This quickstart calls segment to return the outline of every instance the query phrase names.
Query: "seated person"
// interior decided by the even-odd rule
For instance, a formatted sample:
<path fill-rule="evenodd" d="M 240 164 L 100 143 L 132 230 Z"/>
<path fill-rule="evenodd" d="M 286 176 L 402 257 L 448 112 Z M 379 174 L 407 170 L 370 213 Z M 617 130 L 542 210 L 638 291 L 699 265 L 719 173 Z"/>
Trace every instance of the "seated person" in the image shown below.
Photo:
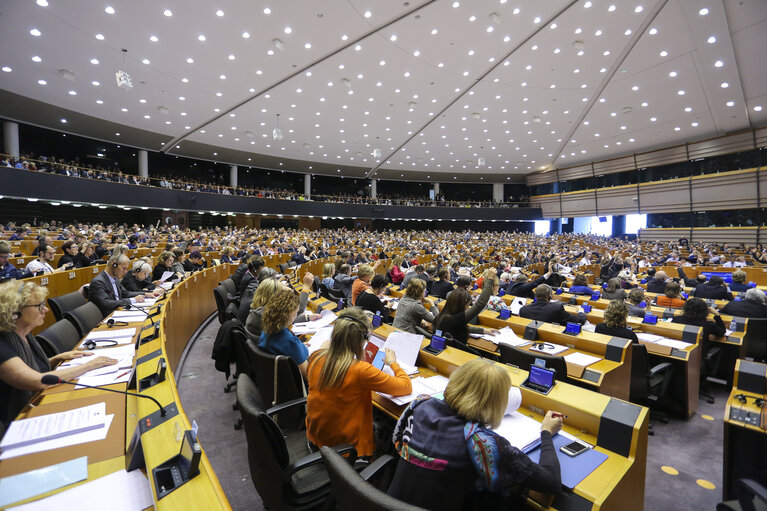
<path fill-rule="evenodd" d="M 472 298 L 470 292 L 460 287 L 451 293 L 442 310 L 434 320 L 434 330 L 442 330 L 443 334 L 450 334 L 457 341 L 466 345 L 470 333 L 495 333 L 495 330 L 477 326 L 469 325 L 469 320 L 476 316 L 487 304 L 494 290 L 498 289 L 498 281 L 494 268 L 485 271 L 483 282 L 483 290 L 476 302 L 472 306 Z"/>
<path fill-rule="evenodd" d="M 674 316 L 671 322 L 704 327 L 701 338 L 702 352 L 704 357 L 710 347 L 710 340 L 723 337 L 726 330 L 722 319 L 719 312 L 715 309 L 708 306 L 704 300 L 700 298 L 691 298 L 684 303 L 683 314 L 679 316 Z M 709 313 L 714 314 L 714 320 L 712 321 L 707 318 Z"/>
<path fill-rule="evenodd" d="M 150 297 L 159 296 L 161 292 L 128 291 L 120 281 L 126 274 L 130 265 L 130 259 L 124 255 L 109 257 L 105 270 L 94 277 L 89 286 L 89 300 L 98 306 L 103 316 L 107 316 L 119 307 L 143 302 L 145 296 Z"/>
<path fill-rule="evenodd" d="M 302 246 L 298 248 L 296 252 L 292 254 L 290 261 L 294 262 L 298 265 L 301 265 L 307 262 L 307 260 L 305 256 L 306 248 Z"/>
<path fill-rule="evenodd" d="M 627 299 L 629 308 L 629 315 L 644 318 L 646 312 L 645 308 L 641 307 L 640 305 L 642 301 L 645 301 L 644 290 L 638 287 L 634 288 L 630 291 Z"/>
<path fill-rule="evenodd" d="M 335 265 L 331 263 L 325 263 L 323 266 L 321 283 L 325 285 L 329 289 L 335 289 L 335 282 L 333 278 L 335 271 Z"/>
<path fill-rule="evenodd" d="M 569 292 L 574 294 L 591 295 L 594 291 L 589 287 L 588 282 L 587 276 L 584 274 L 579 274 L 574 277 L 573 284 L 569 287 Z"/>
<path fill-rule="evenodd" d="M 375 450 L 373 430 L 372 392 L 376 391 L 398 396 L 407 395 L 412 392 L 411 380 L 397 362 L 395 352 L 389 348 L 385 352 L 384 363 L 392 368 L 394 376 L 389 375 L 365 361 L 363 350 L 370 332 L 370 321 L 361 309 L 354 307 L 341 311 L 334 325 L 330 341 L 310 357 L 308 367 L 308 387 L 306 425 L 307 439 L 318 447 L 348 443 L 356 447 L 358 457 L 371 457 Z"/>
<path fill-rule="evenodd" d="M 684 286 L 693 288 L 697 286 L 706 282 L 708 278 L 702 273 L 698 274 L 696 278 L 688 278 L 685 273 L 684 269 L 680 265 L 677 270 L 679 277 L 684 282 Z"/>
<path fill-rule="evenodd" d="M 67 268 L 71 268 L 76 267 L 75 260 L 78 253 L 78 248 L 74 240 L 69 240 L 64 243 L 61 247 L 63 254 L 59 259 L 57 264 L 57 268 L 67 265 Z"/>
<path fill-rule="evenodd" d="M 352 292 L 352 288 L 355 278 L 349 275 L 351 268 L 349 264 L 345 263 L 339 266 L 338 271 L 334 278 L 334 288 L 340 291 L 344 296 L 347 303 L 351 303 Z"/>
<path fill-rule="evenodd" d="M 52 245 L 41 243 L 39 246 L 40 250 L 37 258 L 31 261 L 26 266 L 24 271 L 34 276 L 37 272 L 50 273 L 66 270 L 73 266 L 71 262 L 55 270 L 51 265 L 54 259 L 56 251 Z"/>
<path fill-rule="evenodd" d="M 608 281 L 607 286 L 602 293 L 602 298 L 609 300 L 625 300 L 627 294 L 625 290 L 621 287 L 621 283 L 620 279 L 616 278 L 610 278 Z"/>
<path fill-rule="evenodd" d="M 403 264 L 403 258 L 400 254 L 394 257 L 389 273 L 392 283 L 397 284 L 401 284 L 405 276 L 405 275 L 401 268 Z"/>
<path fill-rule="evenodd" d="M 730 301 L 719 311 L 723 314 L 745 318 L 767 318 L 767 300 L 763 291 L 756 288 L 751 288 L 746 291 L 743 299 Z"/>
<path fill-rule="evenodd" d="M 524 488 L 555 495 L 561 491 L 560 467 L 552 438 L 561 428 L 563 420 L 551 411 L 546 413 L 541 426 L 541 455 L 539 464 L 534 463 L 520 450 L 511 446 L 508 440 L 494 431 L 500 424 L 507 406 L 511 379 L 505 367 L 478 357 L 462 365 L 451 374 L 443 399 L 421 396 L 409 405 L 398 420 L 394 433 L 394 445 L 400 457 L 387 494 L 408 503 L 428 510 L 461 511 L 470 498 L 476 509 L 520 509 L 524 507 L 525 497 L 518 492 Z M 493 502 L 494 506 L 482 505 L 484 501 Z"/>
<path fill-rule="evenodd" d="M 360 264 L 357 273 L 357 279 L 353 281 L 351 292 L 351 305 L 355 305 L 358 296 L 365 290 L 369 288 L 370 282 L 375 274 L 374 268 L 368 264 Z"/>
<path fill-rule="evenodd" d="M 23 271 L 16 268 L 9 260 L 11 253 L 10 245 L 6 242 L 0 240 L 0 280 L 25 278 L 23 277 L 27 274 Z"/>
<path fill-rule="evenodd" d="M 290 325 L 294 322 L 298 314 L 300 301 L 299 296 L 291 289 L 286 288 L 279 283 L 280 288 L 276 290 L 274 294 L 264 307 L 261 322 L 261 333 L 257 345 L 260 349 L 275 355 L 286 355 L 294 360 L 305 379 L 307 374 L 307 368 L 308 348 L 289 329 Z"/>
<path fill-rule="evenodd" d="M 200 252 L 196 250 L 189 253 L 189 257 L 183 262 L 183 267 L 185 272 L 189 272 L 198 271 L 206 268 L 207 264 L 204 260 Z"/>
<path fill-rule="evenodd" d="M 222 249 L 220 260 L 221 264 L 229 263 L 233 263 L 237 261 L 235 255 L 233 246 L 227 246 Z"/>
<path fill-rule="evenodd" d="M 647 292 L 656 293 L 664 293 L 666 286 L 667 274 L 663 271 L 657 271 L 653 279 L 647 281 Z"/>
<path fill-rule="evenodd" d="M 732 300 L 733 297 L 722 277 L 714 274 L 707 283 L 700 284 L 693 289 L 692 294 L 696 297 L 705 299 L 724 300 Z"/>
<path fill-rule="evenodd" d="M 454 285 L 449 280 L 449 271 L 447 267 L 441 267 L 436 274 L 439 280 L 433 281 L 431 288 L 431 295 L 443 299 L 447 299 L 447 294 L 454 289 Z"/>
<path fill-rule="evenodd" d="M 530 282 L 527 276 L 523 274 L 518 275 L 514 284 L 509 286 L 507 289 L 507 293 L 518 297 L 531 298 L 533 297 L 533 290 L 547 281 L 554 275 L 553 265 L 557 264 L 553 260 L 548 263 L 548 269 L 547 273 L 535 280 Z"/>
<path fill-rule="evenodd" d="M 658 306 L 665 307 L 679 308 L 684 306 L 685 300 L 681 293 L 682 291 L 680 284 L 674 281 L 668 281 L 666 285 L 663 295 L 658 295 L 656 299 L 656 303 Z"/>
<path fill-rule="evenodd" d="M 731 291 L 740 292 L 745 292 L 750 289 L 746 281 L 747 279 L 747 274 L 742 270 L 737 270 L 732 273 L 732 282 L 729 286 Z"/>
<path fill-rule="evenodd" d="M 48 289 L 33 282 L 23 283 L 10 282 L 0 285 L 0 423 L 6 427 L 22 410 L 36 393 L 49 387 L 41 382 L 42 375 L 53 374 L 64 380 L 70 380 L 92 370 L 108 365 L 116 364 L 117 360 L 105 357 L 95 357 L 92 352 L 78 351 L 62 352 L 48 359 L 31 331 L 43 324 L 47 313 L 46 300 Z M 53 371 L 50 369 L 57 363 L 85 356 L 92 357 L 87 363 Z"/>
<path fill-rule="evenodd" d="M 416 327 L 429 328 L 429 324 L 433 322 L 435 315 L 439 313 L 437 306 L 425 296 L 426 286 L 426 281 L 419 278 L 414 278 L 410 282 L 404 296 L 399 301 L 393 324 L 394 327 L 407 332 L 416 333 Z"/>
<path fill-rule="evenodd" d="M 357 297 L 356 306 L 373 314 L 379 313 L 383 321 L 387 321 L 389 317 L 390 306 L 382 300 L 386 287 L 386 280 L 384 276 L 380 275 L 375 275 L 370 282 L 370 286 Z"/>
<path fill-rule="evenodd" d="M 171 269 L 175 259 L 173 252 L 169 251 L 164 251 L 157 256 L 156 263 L 152 273 L 152 281 L 160 281 L 164 273 L 168 272 L 175 273 L 165 280 L 167 281 L 171 281 L 179 279 L 180 275 Z"/>
<path fill-rule="evenodd" d="M 187 257 L 187 254 L 184 249 L 179 246 L 170 249 L 174 257 L 174 261 L 171 265 L 171 271 L 175 272 L 182 279 L 186 271 L 184 264 Z"/>
<path fill-rule="evenodd" d="M 627 325 L 627 319 L 629 311 L 629 306 L 623 300 L 612 300 L 605 309 L 603 322 L 596 325 L 595 332 L 598 333 L 632 340 L 632 342 L 637 343 L 638 339 L 636 335 Z"/>
<path fill-rule="evenodd" d="M 247 259 L 246 270 L 241 276 L 238 286 L 238 294 L 241 296 L 248 294 L 248 289 L 253 290 L 258 286 L 258 276 L 261 269 L 265 267 L 265 263 L 261 256 L 255 255 Z"/>
<path fill-rule="evenodd" d="M 152 272 L 151 266 L 143 260 L 137 260 L 129 272 L 122 279 L 121 284 L 129 291 L 141 292 L 148 291 L 154 291 L 156 287 L 156 284 L 149 280 Z"/>
<path fill-rule="evenodd" d="M 431 281 L 429 276 L 426 272 L 424 266 L 419 264 L 415 266 L 414 271 L 407 273 L 404 278 L 401 284 L 402 286 L 407 287 L 412 279 L 423 279 L 427 284 L 427 288 Z"/>
<path fill-rule="evenodd" d="M 101 264 L 103 261 L 96 258 L 95 253 L 95 247 L 90 242 L 84 241 L 78 247 L 78 253 L 73 258 L 74 266 L 77 268 L 88 267 L 97 264 Z"/>
<path fill-rule="evenodd" d="M 587 318 L 583 312 L 574 315 L 566 311 L 562 302 L 555 300 L 551 301 L 552 292 L 551 288 L 546 284 L 542 284 L 535 288 L 535 302 L 531 304 L 523 306 L 519 313 L 520 317 L 546 322 L 564 325 L 568 322 L 572 322 L 580 324 L 584 324 Z"/>

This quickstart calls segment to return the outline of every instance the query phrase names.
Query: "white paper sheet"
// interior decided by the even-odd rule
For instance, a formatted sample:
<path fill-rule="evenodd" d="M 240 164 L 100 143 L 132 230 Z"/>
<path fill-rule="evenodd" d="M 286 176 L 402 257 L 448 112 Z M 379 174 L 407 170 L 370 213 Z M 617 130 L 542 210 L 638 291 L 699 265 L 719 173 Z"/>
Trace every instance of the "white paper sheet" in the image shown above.
<path fill-rule="evenodd" d="M 43 442 L 56 438 L 72 435 L 85 431 L 104 427 L 104 417 L 106 413 L 105 402 L 90 405 L 71 410 L 18 420 L 11 422 L 0 444 L 1 450 L 20 448 L 26 445 Z"/>
<path fill-rule="evenodd" d="M 147 479 L 139 469 L 127 473 L 124 469 L 40 500 L 12 508 L 13 511 L 49 511 L 53 509 L 87 511 L 109 509 L 109 511 L 139 511 L 154 505 L 151 488 Z"/>
<path fill-rule="evenodd" d="M 18 448 L 6 450 L 0 453 L 0 460 L 3 460 L 19 456 L 85 443 L 106 439 L 114 414 L 104 416 L 104 425 L 103 427 L 67 436 L 33 444 Z"/>
<path fill-rule="evenodd" d="M 318 320 L 298 323 L 294 323 L 292 326 L 293 335 L 299 335 L 316 332 L 321 328 L 323 328 L 333 323 L 338 317 L 332 310 L 323 310 L 320 314 L 321 317 Z"/>
<path fill-rule="evenodd" d="M 391 395 L 378 392 L 379 395 L 387 398 L 397 405 L 404 405 L 408 404 L 414 400 L 421 394 L 432 395 L 440 392 L 435 390 L 423 382 L 423 378 L 415 378 L 411 380 L 412 388 L 412 393 L 404 396 L 395 397 Z"/>
<path fill-rule="evenodd" d="M 136 302 L 132 304 L 132 306 L 142 308 L 147 308 L 152 307 L 156 304 L 157 300 L 157 298 L 147 298 L 145 297 L 143 302 Z"/>
<path fill-rule="evenodd" d="M 510 303 L 510 308 L 512 315 L 519 315 L 520 309 L 527 303 L 527 299 L 521 297 L 513 298 L 511 305 Z"/>
<path fill-rule="evenodd" d="M 524 451 L 540 441 L 541 424 L 533 419 L 515 411 L 514 413 L 504 416 L 499 427 L 495 429 L 495 432 L 504 437 L 513 446 Z"/>
<path fill-rule="evenodd" d="M 544 342 L 530 347 L 531 350 L 540 352 L 551 355 L 555 355 L 562 352 L 567 351 L 568 347 L 552 343 L 548 343 Z M 539 348 L 535 346 L 542 346 Z"/>
<path fill-rule="evenodd" d="M 404 332 L 392 332 L 387 338 L 383 349 L 391 349 L 395 351 L 397 360 L 405 371 L 405 365 L 414 367 L 423 341 L 423 335 Z"/>
<path fill-rule="evenodd" d="M 563 357 L 566 361 L 580 366 L 582 367 L 586 367 L 602 360 L 602 358 L 581 353 L 573 353 Z"/>
<path fill-rule="evenodd" d="M 88 373 L 79 377 L 75 389 L 79 389 L 86 388 L 85 385 L 90 386 L 97 386 L 108 385 L 126 382 L 129 380 L 131 370 L 127 368 L 120 370 L 112 371 L 108 373 L 98 373 L 91 375 Z"/>
<path fill-rule="evenodd" d="M 90 332 L 84 340 L 90 340 L 107 339 L 118 340 L 124 338 L 131 338 L 135 336 L 136 328 L 118 328 L 120 329 L 99 330 Z"/>
<path fill-rule="evenodd" d="M 683 350 L 691 346 L 691 344 L 682 341 L 670 339 L 662 339 L 658 341 L 657 340 L 656 344 L 670 347 L 678 349 Z"/>
<path fill-rule="evenodd" d="M 305 344 L 308 349 L 310 355 L 316 351 L 320 349 L 323 343 L 330 340 L 333 332 L 334 326 L 330 325 L 320 329 L 313 335 L 309 341 Z"/>
<path fill-rule="evenodd" d="M 161 282 L 165 282 L 168 278 L 172 277 L 175 273 L 176 272 L 167 271 L 165 272 L 164 272 L 160 279 Z"/>
<path fill-rule="evenodd" d="M 494 336 L 487 334 L 482 335 L 481 337 L 494 343 L 497 344 L 501 343 L 517 347 L 529 344 L 529 341 L 519 337 L 515 333 L 510 327 L 507 326 L 499 330 L 499 334 Z"/>
<path fill-rule="evenodd" d="M 115 321 L 130 322 L 142 322 L 147 319 L 147 315 L 142 312 L 129 310 L 127 311 L 115 311 L 110 317 L 105 319 L 102 323 L 105 325 L 110 318 Z"/>
<path fill-rule="evenodd" d="M 644 332 L 640 332 L 642 333 L 636 333 L 638 339 L 647 342 L 656 343 L 665 338 L 662 336 Z"/>

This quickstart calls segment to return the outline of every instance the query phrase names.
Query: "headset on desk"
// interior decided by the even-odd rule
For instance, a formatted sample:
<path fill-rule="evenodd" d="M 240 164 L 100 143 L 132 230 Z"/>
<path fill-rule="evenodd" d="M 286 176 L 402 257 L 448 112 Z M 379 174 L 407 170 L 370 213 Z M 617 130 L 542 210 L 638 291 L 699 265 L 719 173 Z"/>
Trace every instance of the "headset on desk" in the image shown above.
<path fill-rule="evenodd" d="M 91 339 L 84 342 L 82 348 L 89 350 L 92 350 L 98 348 L 103 348 L 117 345 L 119 341 L 108 339 L 99 339 L 95 340 Z M 107 344 L 99 344 L 101 343 L 109 343 Z"/>

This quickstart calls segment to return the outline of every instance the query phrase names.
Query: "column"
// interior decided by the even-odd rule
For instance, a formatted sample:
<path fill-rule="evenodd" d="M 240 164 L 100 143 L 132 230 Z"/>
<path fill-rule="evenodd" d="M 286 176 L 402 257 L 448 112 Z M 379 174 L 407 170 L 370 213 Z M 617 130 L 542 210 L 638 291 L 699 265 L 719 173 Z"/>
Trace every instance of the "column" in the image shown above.
<path fill-rule="evenodd" d="M 440 187 L 438 182 L 437 184 L 436 181 L 433 185 L 434 194 L 434 198 L 437 199 L 439 195 L 440 191 Z"/>
<path fill-rule="evenodd" d="M 230 173 L 229 186 L 235 188 L 238 186 L 238 166 L 236 165 L 230 165 Z"/>
<path fill-rule="evenodd" d="M 377 178 L 376 180 L 375 178 L 370 180 L 370 198 L 372 199 L 376 199 L 377 197 Z"/>
<path fill-rule="evenodd" d="M 305 174 L 304 181 L 304 195 L 307 200 L 311 199 L 311 174 Z"/>
<path fill-rule="evenodd" d="M 503 202 L 504 198 L 504 183 L 493 183 L 493 198 L 494 202 Z"/>
<path fill-rule="evenodd" d="M 3 121 L 4 152 L 10 155 L 18 158 L 20 155 L 19 145 L 18 124 L 10 121 Z"/>
<path fill-rule="evenodd" d="M 138 151 L 138 173 L 139 177 L 144 178 L 148 178 L 148 154 L 146 150 L 142 149 Z"/>

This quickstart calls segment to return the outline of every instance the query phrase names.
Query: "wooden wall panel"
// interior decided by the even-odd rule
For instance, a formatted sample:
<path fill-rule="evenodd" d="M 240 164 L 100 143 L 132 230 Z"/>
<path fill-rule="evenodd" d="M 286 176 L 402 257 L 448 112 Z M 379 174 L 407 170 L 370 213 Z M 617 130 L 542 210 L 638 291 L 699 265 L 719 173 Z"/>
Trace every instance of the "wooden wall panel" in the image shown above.
<path fill-rule="evenodd" d="M 562 194 L 562 217 L 575 217 L 592 216 L 596 215 L 595 195 L 593 189 L 580 192 Z"/>
<path fill-rule="evenodd" d="M 638 213 L 637 186 L 632 185 L 607 188 L 597 190 L 597 203 L 599 215 L 618 215 Z"/>
<path fill-rule="evenodd" d="M 698 211 L 732 209 L 748 209 L 757 207 L 757 198 L 756 175 L 755 169 L 727 172 L 702 176 L 692 177 L 692 189 L 694 210 Z"/>

